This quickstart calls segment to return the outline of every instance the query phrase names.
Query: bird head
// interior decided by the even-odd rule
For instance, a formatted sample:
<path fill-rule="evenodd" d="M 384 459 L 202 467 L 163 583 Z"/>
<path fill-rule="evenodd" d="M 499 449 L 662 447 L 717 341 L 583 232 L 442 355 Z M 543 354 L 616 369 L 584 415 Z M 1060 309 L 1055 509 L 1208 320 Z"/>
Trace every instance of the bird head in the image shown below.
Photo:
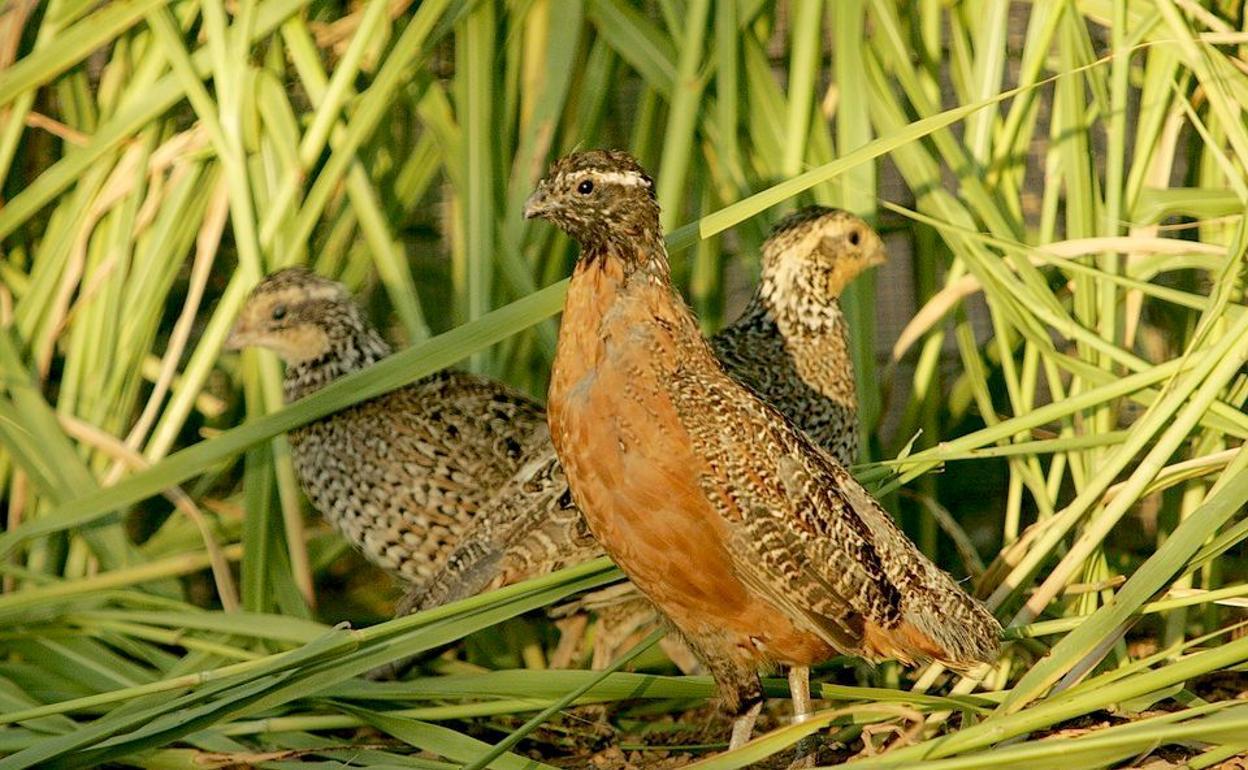
<path fill-rule="evenodd" d="M 280 270 L 264 278 L 253 290 L 246 301 L 225 343 L 226 350 L 237 350 L 254 346 L 273 350 L 290 366 L 323 356 L 334 344 L 334 338 L 358 330 L 364 323 L 361 312 L 343 285 L 319 276 L 305 268 L 298 267 Z"/>
<path fill-rule="evenodd" d="M 762 280 L 759 291 L 773 304 L 784 304 L 801 313 L 810 313 L 835 304 L 845 286 L 866 269 L 885 262 L 886 254 L 882 239 L 865 221 L 850 212 L 821 206 L 809 206 L 789 215 L 776 224 L 763 246 Z"/>
<path fill-rule="evenodd" d="M 524 205 L 525 218 L 546 218 L 584 245 L 600 244 L 612 240 L 630 239 L 659 232 L 659 209 L 655 196 L 653 181 L 636 160 L 626 152 L 609 150 L 590 150 L 569 155 L 556 162 Z"/>

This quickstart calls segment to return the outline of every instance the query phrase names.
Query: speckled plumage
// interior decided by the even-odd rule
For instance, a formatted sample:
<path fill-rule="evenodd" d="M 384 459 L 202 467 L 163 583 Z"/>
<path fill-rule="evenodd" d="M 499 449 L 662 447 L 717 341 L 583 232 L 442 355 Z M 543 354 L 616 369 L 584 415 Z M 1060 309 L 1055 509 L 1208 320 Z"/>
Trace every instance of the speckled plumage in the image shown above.
<path fill-rule="evenodd" d="M 881 263 L 886 255 L 880 237 L 860 218 L 840 210 L 811 206 L 789 215 L 778 223 L 763 246 L 763 264 L 759 287 L 739 319 L 710 340 L 715 355 L 733 378 L 752 389 L 848 467 L 858 455 L 857 395 L 846 321 L 838 301 L 843 288 L 865 268 Z"/>
<path fill-rule="evenodd" d="M 744 730 L 734 729 L 734 746 L 747 736 L 761 696 L 758 668 L 782 663 L 801 671 L 838 653 L 909 662 L 929 658 L 963 670 L 995 657 L 1000 627 L 992 615 L 922 554 L 842 466 L 776 410 L 726 374 L 671 281 L 652 188 L 609 183 L 607 174 L 640 174 L 634 160 L 591 151 L 560 160 L 526 206 L 526 215 L 548 218 L 579 241 L 582 249 L 567 295 L 547 403 L 551 437 L 576 503 L 597 539 L 638 588 L 664 613 L 711 671 L 729 708 L 743 714 Z M 573 173 L 603 179 L 588 196 L 563 182 Z M 609 227 L 585 225 L 601 217 Z"/>
<path fill-rule="evenodd" d="M 464 372 L 442 371 L 289 432 L 292 456 L 299 483 L 315 508 L 373 562 L 411 582 L 421 582 L 439 570 L 475 514 L 497 487 L 513 476 L 531 452 L 535 435 L 547 444 L 543 410 L 533 400 L 497 382 Z M 296 267 L 270 275 L 251 292 L 226 347 L 262 346 L 276 351 L 286 362 L 284 388 L 287 401 L 307 395 L 339 377 L 364 368 L 389 355 L 390 348 L 375 331 L 343 286 Z"/>
<path fill-rule="evenodd" d="M 760 284 L 739 318 L 711 339 L 712 350 L 731 376 L 758 393 L 846 466 L 857 457 L 858 433 L 856 389 L 845 320 L 837 301 L 843 288 L 864 269 L 884 261 L 884 247 L 878 235 L 860 218 L 841 210 L 811 205 L 780 220 L 764 243 Z M 547 444 L 485 505 L 442 570 L 406 597 L 403 610 L 428 608 L 588 560 L 602 553 L 573 502 L 552 445 Z"/>

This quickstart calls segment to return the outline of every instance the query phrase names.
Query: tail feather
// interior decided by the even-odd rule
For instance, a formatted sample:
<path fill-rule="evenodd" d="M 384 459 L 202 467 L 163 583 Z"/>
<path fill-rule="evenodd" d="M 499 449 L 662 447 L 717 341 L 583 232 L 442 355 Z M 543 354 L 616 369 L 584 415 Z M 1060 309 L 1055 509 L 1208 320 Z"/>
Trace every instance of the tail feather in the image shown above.
<path fill-rule="evenodd" d="M 903 594 L 902 614 L 906 624 L 929 642 L 937 652 L 926 656 L 956 670 L 970 669 L 982 663 L 990 663 L 996 659 L 1000 646 L 1001 625 L 982 603 L 969 595 L 956 585 L 950 576 L 924 559 L 925 575 L 920 586 Z"/>
<path fill-rule="evenodd" d="M 490 588 L 498 579 L 498 566 L 504 557 L 501 549 L 479 542 L 468 542 L 456 549 L 441 570 L 425 583 L 412 586 L 396 608 L 396 617 L 430 609 L 479 594 Z"/>
<path fill-rule="evenodd" d="M 944 650 L 937 643 L 908 621 L 902 621 L 899 625 L 889 628 L 870 622 L 864 624 L 861 643 L 864 657 L 873 660 L 894 659 L 906 665 L 913 665 L 917 660 L 940 659 L 944 654 Z"/>

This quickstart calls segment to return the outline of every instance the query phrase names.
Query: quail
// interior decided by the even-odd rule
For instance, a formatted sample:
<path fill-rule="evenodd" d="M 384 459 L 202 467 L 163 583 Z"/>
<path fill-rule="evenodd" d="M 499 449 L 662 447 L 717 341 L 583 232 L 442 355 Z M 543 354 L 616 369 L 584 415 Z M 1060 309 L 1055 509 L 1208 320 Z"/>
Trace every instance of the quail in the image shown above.
<path fill-rule="evenodd" d="M 595 537 L 631 581 L 666 616 L 714 677 L 725 706 L 735 717 L 730 748 L 746 743 L 763 702 L 758 670 L 786 664 L 798 720 L 810 714 L 809 667 L 839 653 L 908 663 L 931 659 L 961 671 L 996 658 L 1000 627 L 994 616 L 923 555 L 840 463 L 773 407 L 727 375 L 672 282 L 652 181 L 632 156 L 616 151 L 587 151 L 558 160 L 526 203 L 524 216 L 548 219 L 580 243 L 580 250 L 566 297 L 547 404 L 551 438 L 576 505 Z"/>
<path fill-rule="evenodd" d="M 789 215 L 776 224 L 763 245 L 760 283 L 739 318 L 711 339 L 712 349 L 731 377 L 757 392 L 847 467 L 856 458 L 858 443 L 857 398 L 846 321 L 838 302 L 842 289 L 865 269 L 883 263 L 886 254 L 881 238 L 865 221 L 849 212 L 821 206 L 808 206 Z M 402 608 L 425 609 L 578 563 L 602 554 L 574 505 L 552 445 L 546 444 L 480 511 L 441 571 L 411 591 Z M 630 611 L 618 606 L 612 610 L 622 627 L 636 627 L 635 613 L 654 615 L 643 603 Z M 612 592 L 610 604 L 621 605 L 637 599 L 636 593 Z M 612 641 L 610 634 L 599 634 L 601 659 Z M 594 594 L 585 600 L 586 606 L 602 605 L 602 598 Z"/>
<path fill-rule="evenodd" d="M 441 371 L 404 387 L 314 421 L 288 433 L 297 480 L 315 508 L 371 561 L 411 583 L 419 583 L 438 571 L 479 508 L 521 468 L 535 441 L 548 446 L 543 408 L 530 398 L 498 382 L 460 371 Z M 366 368 L 392 352 L 342 285 L 297 267 L 270 274 L 250 293 L 226 343 L 227 350 L 257 345 L 274 351 L 285 361 L 284 398 L 290 403 L 345 375 Z"/>

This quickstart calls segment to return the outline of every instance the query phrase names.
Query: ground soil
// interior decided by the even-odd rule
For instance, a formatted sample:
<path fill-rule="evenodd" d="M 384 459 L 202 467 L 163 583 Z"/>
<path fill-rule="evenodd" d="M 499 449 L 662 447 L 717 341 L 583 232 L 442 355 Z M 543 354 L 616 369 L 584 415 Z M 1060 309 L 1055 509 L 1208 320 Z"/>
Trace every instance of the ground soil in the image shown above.
<path fill-rule="evenodd" d="M 683 710 L 647 714 L 625 704 L 608 707 L 592 706 L 573 709 L 530 736 L 519 752 L 557 767 L 590 770 L 667 770 L 686 767 L 697 760 L 723 750 L 731 727 L 730 720 L 712 703 L 702 703 Z M 1095 712 L 1030 735 L 1031 740 L 1073 738 L 1180 708 L 1177 702 L 1166 700 L 1134 713 Z M 857 732 L 823 733 L 819 756 L 820 766 L 836 766 L 861 755 L 894 749 L 903 741 L 896 731 L 885 730 L 868 736 L 869 747 Z M 1248 700 L 1248 673 L 1227 671 L 1188 682 L 1188 691 L 1207 701 L 1224 700 Z M 1166 770 L 1183 767 L 1184 761 L 1201 753 L 1202 747 L 1166 745 L 1118 767 L 1140 770 Z M 759 719 L 757 734 L 781 726 L 789 715 L 787 700 L 772 699 Z M 795 755 L 791 749 L 755 765 L 756 770 L 785 770 Z M 1248 756 L 1225 761 L 1214 770 L 1248 770 Z M 493 727 L 507 729 L 501 722 Z"/>

